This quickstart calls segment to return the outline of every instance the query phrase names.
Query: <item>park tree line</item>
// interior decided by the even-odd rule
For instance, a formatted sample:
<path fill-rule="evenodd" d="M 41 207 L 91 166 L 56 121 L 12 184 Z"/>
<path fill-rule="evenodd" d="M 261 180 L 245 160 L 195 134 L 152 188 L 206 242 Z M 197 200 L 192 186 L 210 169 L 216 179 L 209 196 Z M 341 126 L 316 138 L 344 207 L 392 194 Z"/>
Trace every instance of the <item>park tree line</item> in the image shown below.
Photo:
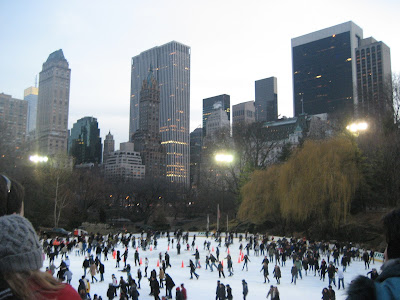
<path fill-rule="evenodd" d="M 351 134 L 345 128 L 351 118 L 345 115 L 331 123 L 332 134 L 329 138 L 307 137 L 301 145 L 290 153 L 287 159 L 266 168 L 254 171 L 247 182 L 240 188 L 242 200 L 238 210 L 238 218 L 243 221 L 274 227 L 280 234 L 291 234 L 303 231 L 307 232 L 311 230 L 320 237 L 322 233 L 336 236 L 352 218 L 369 210 L 380 211 L 400 206 L 400 175 L 398 171 L 400 166 L 400 120 L 399 116 L 400 100 L 400 79 L 395 75 L 386 104 L 388 108 L 386 115 L 363 117 L 369 124 L 368 131 Z"/>
<path fill-rule="evenodd" d="M 245 224 L 255 224 L 261 228 L 275 228 L 279 233 L 288 234 L 296 230 L 331 231 L 333 235 L 356 214 L 364 212 L 368 209 L 388 209 L 400 205 L 400 133 L 399 129 L 400 119 L 400 78 L 396 75 L 390 88 L 390 98 L 395 105 L 389 105 L 388 114 L 380 119 L 370 117 L 367 121 L 370 125 L 368 131 L 355 136 L 348 133 L 345 128 L 351 117 L 346 115 L 331 119 L 328 130 L 314 131 L 304 136 L 295 150 L 289 143 L 282 146 L 277 160 L 271 161 L 268 156 L 279 145 L 269 140 L 261 122 L 233 127 L 233 134 L 228 131 L 218 132 L 215 139 L 203 144 L 200 183 L 195 189 L 179 186 L 172 187 L 163 180 L 126 181 L 121 178 L 112 181 L 104 178 L 100 168 L 96 166 L 90 169 L 60 168 L 53 164 L 33 165 L 28 158 L 31 153 L 28 145 L 15 146 L 6 134 L 7 130 L 0 130 L 0 171 L 21 182 L 26 191 L 25 207 L 26 215 L 35 225 L 49 227 L 62 226 L 73 228 L 86 221 L 93 222 L 112 223 L 119 219 L 128 219 L 134 223 L 157 223 L 161 227 L 168 224 L 172 219 L 203 217 L 209 214 L 215 221 L 218 204 L 222 214 Z M 215 153 L 223 151 L 234 153 L 234 161 L 229 164 L 217 164 L 214 160 Z M 68 165 L 69 158 L 64 156 L 52 158 L 60 165 Z M 0 129 L 6 125 L 0 123 Z"/>

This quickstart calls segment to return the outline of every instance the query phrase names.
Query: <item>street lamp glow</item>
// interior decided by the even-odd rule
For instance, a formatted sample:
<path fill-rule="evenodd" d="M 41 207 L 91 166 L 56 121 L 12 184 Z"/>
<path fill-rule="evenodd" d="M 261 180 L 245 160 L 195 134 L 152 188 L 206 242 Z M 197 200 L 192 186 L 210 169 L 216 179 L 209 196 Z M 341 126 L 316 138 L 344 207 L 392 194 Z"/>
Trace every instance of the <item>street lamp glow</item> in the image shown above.
<path fill-rule="evenodd" d="M 218 162 L 225 162 L 229 163 L 233 161 L 233 155 L 229 154 L 216 154 L 215 156 L 215 160 Z"/>
<path fill-rule="evenodd" d="M 29 160 L 35 163 L 39 163 L 46 162 L 48 161 L 48 157 L 46 156 L 33 155 L 29 157 Z"/>
<path fill-rule="evenodd" d="M 353 133 L 354 133 L 367 130 L 368 128 L 368 124 L 365 122 L 361 122 L 357 123 L 353 123 L 347 126 L 346 129 Z"/>

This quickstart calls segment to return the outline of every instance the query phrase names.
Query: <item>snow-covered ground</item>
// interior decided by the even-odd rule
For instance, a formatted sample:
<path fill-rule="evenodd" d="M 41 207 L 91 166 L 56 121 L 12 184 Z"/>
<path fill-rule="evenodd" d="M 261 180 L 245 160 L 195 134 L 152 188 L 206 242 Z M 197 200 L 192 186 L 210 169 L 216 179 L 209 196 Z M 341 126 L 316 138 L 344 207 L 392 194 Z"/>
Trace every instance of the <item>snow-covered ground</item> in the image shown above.
<path fill-rule="evenodd" d="M 313 273 L 306 276 L 303 269 L 303 279 L 298 278 L 297 285 L 291 284 L 291 277 L 290 270 L 292 266 L 292 260 L 288 259 L 285 266 L 281 267 L 282 276 L 280 285 L 276 284 L 272 274 L 275 263 L 269 263 L 270 283 L 265 283 L 261 269 L 263 256 L 254 256 L 254 251 L 250 250 L 250 261 L 248 271 L 242 271 L 243 262 L 238 263 L 240 241 L 236 238 L 230 248 L 230 253 L 232 257 L 234 273 L 233 277 L 228 277 L 227 263 L 224 258 L 224 270 L 226 278 L 220 279 L 223 284 L 229 284 L 232 289 L 234 299 L 243 299 L 241 282 L 243 278 L 248 282 L 249 292 L 247 300 L 265 299 L 271 285 L 277 285 L 279 290 L 281 299 L 321 299 L 323 288 L 328 286 L 328 276 L 326 275 L 325 282 L 319 279 L 318 274 L 315 278 Z M 185 251 L 186 247 L 182 246 L 180 255 L 177 255 L 176 244 L 168 250 L 167 237 L 159 237 L 157 249 L 143 251 L 140 247 L 138 250 L 143 263 L 140 267 L 144 277 L 144 262 L 146 256 L 149 260 L 148 276 L 154 268 L 158 272 L 157 262 L 159 258 L 159 253 L 169 252 L 172 268 L 167 268 L 166 272 L 171 276 L 176 285 L 172 291 L 175 300 L 175 288 L 182 283 L 186 286 L 189 300 L 210 300 L 215 299 L 215 294 L 218 277 L 218 271 L 205 270 L 205 258 L 209 251 L 203 249 L 204 240 L 211 241 L 211 250 L 215 250 L 212 255 L 216 256 L 215 251 L 218 244 L 211 238 L 196 236 L 196 246 L 200 253 L 201 268 L 196 271 L 200 276 L 198 280 L 190 280 L 189 263 L 190 258 L 194 261 L 194 251 Z M 104 282 L 96 282 L 91 285 L 91 296 L 97 294 L 104 299 L 108 299 L 106 295 L 109 283 L 111 283 L 111 275 L 115 274 L 118 280 L 122 276 L 127 279 L 126 272 L 121 272 L 124 265 L 121 260 L 120 268 L 115 268 L 116 260 L 109 254 L 109 260 L 105 262 L 101 259 L 105 266 Z M 365 270 L 363 261 L 353 261 L 345 273 L 345 289 L 356 275 L 364 275 L 374 267 L 379 271 L 382 263 L 378 262 L 370 265 L 370 270 Z M 79 280 L 84 273 L 82 265 L 85 256 L 77 256 L 74 251 L 68 255 L 71 263 L 70 268 L 73 274 L 72 285 L 76 290 L 79 284 Z M 150 289 L 147 278 L 142 278 L 139 299 L 155 299 L 149 295 Z M 134 263 L 134 254 L 135 250 L 130 243 L 127 263 L 132 267 L 131 274 L 136 281 L 137 268 Z M 334 288 L 336 293 L 336 299 L 346 299 L 345 290 Z M 220 247 L 220 257 L 225 258 L 227 254 L 225 247 Z M 122 244 L 118 244 L 116 250 L 121 250 L 121 256 L 125 249 Z M 59 267 L 61 260 L 61 254 L 55 261 L 55 265 Z M 160 298 L 165 295 L 165 287 L 160 291 Z M 49 263 L 46 257 L 43 270 Z M 190 245 L 194 237 L 190 236 L 189 243 Z M 182 261 L 185 267 L 182 269 Z M 97 280 L 101 276 L 97 274 Z M 86 276 L 90 281 L 90 275 Z M 247 245 L 243 241 L 243 246 Z"/>

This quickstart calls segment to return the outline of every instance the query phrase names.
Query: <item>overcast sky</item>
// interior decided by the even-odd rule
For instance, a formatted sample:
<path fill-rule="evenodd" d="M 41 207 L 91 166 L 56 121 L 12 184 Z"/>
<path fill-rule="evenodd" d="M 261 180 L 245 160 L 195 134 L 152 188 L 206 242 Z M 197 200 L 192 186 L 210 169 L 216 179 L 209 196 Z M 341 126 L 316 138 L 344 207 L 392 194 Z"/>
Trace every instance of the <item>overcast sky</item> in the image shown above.
<path fill-rule="evenodd" d="M 213 0 L 140 0 L 88 1 L 76 0 L 62 1 L 0 0 L 0 91 L 23 100 L 23 89 L 34 85 L 36 76 L 51 52 L 62 49 L 71 69 L 71 82 L 69 128 L 79 119 L 85 116 L 97 117 L 103 140 L 109 129 L 114 136 L 117 150 L 120 142 L 128 141 L 129 124 L 130 70 L 131 58 L 148 49 L 175 40 L 191 47 L 191 131 L 201 125 L 202 99 L 222 94 L 230 94 L 232 105 L 254 99 L 254 81 L 271 76 L 277 77 L 278 87 L 278 113 L 290 117 L 293 113 L 292 98 L 291 38 L 352 20 L 363 29 L 364 38 L 371 36 L 391 47 L 392 72 L 400 72 L 400 16 L 400 0 L 331 1 Z"/>

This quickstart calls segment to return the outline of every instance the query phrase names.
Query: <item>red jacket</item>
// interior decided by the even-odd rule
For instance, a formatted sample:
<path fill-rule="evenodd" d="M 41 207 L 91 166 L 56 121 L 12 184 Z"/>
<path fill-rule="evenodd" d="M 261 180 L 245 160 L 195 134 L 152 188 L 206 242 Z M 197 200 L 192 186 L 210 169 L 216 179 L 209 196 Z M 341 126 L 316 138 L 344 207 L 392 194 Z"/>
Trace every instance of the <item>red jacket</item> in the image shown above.
<path fill-rule="evenodd" d="M 67 284 L 63 284 L 64 288 L 61 289 L 53 292 L 45 292 L 39 291 L 39 292 L 45 299 L 60 300 L 81 300 L 81 298 L 77 292 L 71 285 Z"/>
<path fill-rule="evenodd" d="M 187 293 L 185 288 L 183 287 L 181 287 L 181 292 L 183 300 L 187 300 Z"/>

